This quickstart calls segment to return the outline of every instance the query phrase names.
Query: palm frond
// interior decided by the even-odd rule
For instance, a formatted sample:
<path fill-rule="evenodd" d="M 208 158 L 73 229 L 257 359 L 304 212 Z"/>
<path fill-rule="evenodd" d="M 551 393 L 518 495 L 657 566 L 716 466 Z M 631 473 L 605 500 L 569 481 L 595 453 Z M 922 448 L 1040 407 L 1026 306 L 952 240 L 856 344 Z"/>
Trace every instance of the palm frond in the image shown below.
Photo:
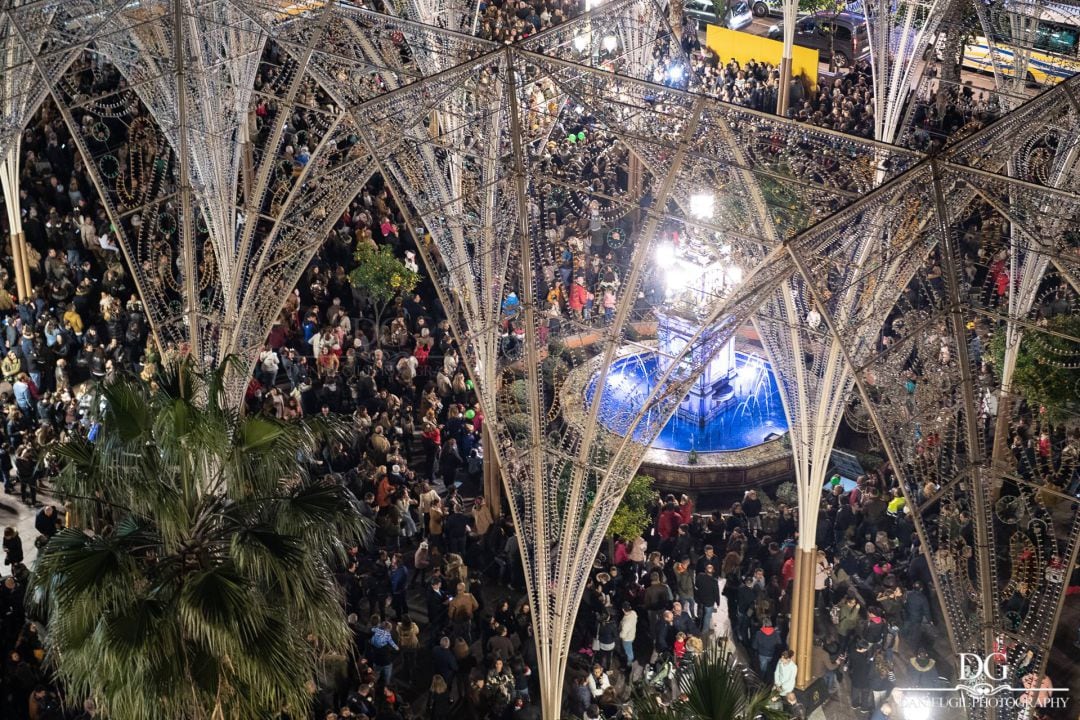
<path fill-rule="evenodd" d="M 640 720 L 786 720 L 787 714 L 771 706 L 771 693 L 769 688 L 761 686 L 752 675 L 745 674 L 732 655 L 713 647 L 680 672 L 678 679 L 678 699 L 666 706 L 659 704 L 657 693 L 638 693 L 633 700 L 634 717 Z"/>
<path fill-rule="evenodd" d="M 200 374 L 188 360 L 162 370 L 157 389 L 125 380 L 100 390 L 104 399 L 100 433 L 93 443 L 75 438 L 54 448 L 63 465 L 55 487 L 75 507 L 79 521 L 97 529 L 97 534 L 73 528 L 57 534 L 38 557 L 30 594 L 37 617 L 48 619 L 47 657 L 75 703 L 92 694 L 109 717 L 172 720 L 209 716 L 218 703 L 227 717 L 268 717 L 286 706 L 303 716 L 310 700 L 305 685 L 316 670 L 316 651 L 306 638 L 317 637 L 319 649 L 344 652 L 352 641 L 330 560 L 344 553 L 343 541 L 363 537 L 366 527 L 355 496 L 338 482 L 309 478 L 296 458 L 316 451 L 323 439 L 344 436 L 345 422 L 318 420 L 294 424 L 263 417 L 247 417 L 222 404 L 224 369 Z"/>

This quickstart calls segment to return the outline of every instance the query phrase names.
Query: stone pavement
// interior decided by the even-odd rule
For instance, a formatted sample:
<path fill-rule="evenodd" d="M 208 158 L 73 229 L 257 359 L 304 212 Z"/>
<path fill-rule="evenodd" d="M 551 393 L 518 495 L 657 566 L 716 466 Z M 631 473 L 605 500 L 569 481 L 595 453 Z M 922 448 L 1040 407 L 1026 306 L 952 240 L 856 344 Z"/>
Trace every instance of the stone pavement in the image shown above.
<path fill-rule="evenodd" d="M 4 494 L 0 489 L 0 529 L 15 525 L 22 540 L 24 553 L 24 563 L 27 567 L 31 567 L 37 555 L 37 549 L 34 543 L 38 535 L 34 525 L 39 508 L 33 508 L 26 505 L 21 502 L 17 493 L 12 495 Z M 43 504 L 48 503 L 56 504 L 52 496 L 44 492 L 38 492 L 38 501 Z M 7 566 L 1 566 L 0 571 L 0 577 L 9 574 L 10 570 Z"/>

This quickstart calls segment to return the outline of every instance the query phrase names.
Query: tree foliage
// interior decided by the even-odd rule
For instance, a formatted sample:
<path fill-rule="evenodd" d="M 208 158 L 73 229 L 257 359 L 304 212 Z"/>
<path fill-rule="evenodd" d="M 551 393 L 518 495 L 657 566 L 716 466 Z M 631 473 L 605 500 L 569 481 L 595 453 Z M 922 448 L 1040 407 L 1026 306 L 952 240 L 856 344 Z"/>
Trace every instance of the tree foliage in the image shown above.
<path fill-rule="evenodd" d="M 1042 332 L 1037 329 L 1023 333 L 1012 380 L 1012 391 L 1026 398 L 1028 404 L 1034 407 L 1045 406 L 1050 419 L 1055 420 L 1080 412 L 1080 349 L 1080 345 L 1067 338 Z M 1080 337 L 1080 315 L 1059 314 L 1046 321 L 1047 329 L 1073 338 Z M 1000 376 L 1004 364 L 1006 331 L 1002 328 L 991 339 L 991 356 Z"/>
<path fill-rule="evenodd" d="M 641 720 L 786 720 L 787 714 L 770 706 L 771 689 L 759 685 L 752 677 L 743 674 L 731 655 L 721 652 L 714 646 L 693 663 L 687 671 L 680 672 L 677 677 L 679 699 L 667 706 L 658 704 L 658 693 L 648 692 L 635 697 L 633 704 L 634 717 Z"/>
<path fill-rule="evenodd" d="M 368 243 L 359 243 L 354 256 L 357 262 L 356 268 L 351 271 L 349 278 L 354 287 L 361 289 L 376 305 L 383 306 L 395 299 L 402 293 L 409 293 L 419 284 L 420 277 L 418 273 L 413 271 L 397 258 L 389 246 L 383 245 L 377 249 Z"/>
<path fill-rule="evenodd" d="M 654 496 L 653 484 L 654 478 L 643 475 L 637 475 L 631 481 L 620 504 L 615 511 L 608 529 L 608 537 L 618 536 L 632 540 L 642 533 L 648 526 L 650 519 L 649 509 Z"/>
<path fill-rule="evenodd" d="M 338 482 L 311 477 L 301 460 L 315 453 L 322 438 L 344 436 L 345 425 L 319 419 L 290 424 L 265 416 L 244 416 L 224 403 L 224 367 L 202 374 L 183 362 L 165 371 L 151 387 L 129 378 L 100 388 L 100 429 L 93 443 L 78 436 L 53 448 L 63 464 L 55 490 L 70 503 L 76 523 L 54 536 L 41 552 L 31 579 L 32 612 L 47 619 L 47 661 L 66 685 L 72 703 L 93 696 L 106 717 L 118 720 L 266 718 L 287 708 L 294 717 L 307 715 L 310 696 L 305 684 L 314 676 L 320 652 L 347 652 L 351 637 L 332 570 L 335 557 L 344 559 L 346 543 L 363 536 L 366 524 L 355 496 Z"/>

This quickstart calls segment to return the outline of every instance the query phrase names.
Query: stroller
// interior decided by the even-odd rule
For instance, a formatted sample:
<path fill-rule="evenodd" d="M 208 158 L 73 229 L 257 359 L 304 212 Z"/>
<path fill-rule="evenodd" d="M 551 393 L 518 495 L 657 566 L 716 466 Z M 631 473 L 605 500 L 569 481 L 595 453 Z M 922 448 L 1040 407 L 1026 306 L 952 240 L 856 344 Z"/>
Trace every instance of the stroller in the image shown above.
<path fill-rule="evenodd" d="M 644 677 L 644 683 L 647 688 L 661 692 L 673 690 L 675 681 L 676 669 L 673 655 L 669 653 L 661 653 L 655 662 L 649 665 L 646 669 Z"/>

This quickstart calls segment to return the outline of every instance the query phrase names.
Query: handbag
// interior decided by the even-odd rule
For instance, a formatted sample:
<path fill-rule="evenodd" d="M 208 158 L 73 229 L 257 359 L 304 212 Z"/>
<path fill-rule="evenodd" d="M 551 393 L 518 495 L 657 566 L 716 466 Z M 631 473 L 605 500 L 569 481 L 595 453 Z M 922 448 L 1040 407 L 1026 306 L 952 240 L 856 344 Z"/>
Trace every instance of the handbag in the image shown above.
<path fill-rule="evenodd" d="M 829 611 L 829 616 L 831 621 L 833 625 L 838 625 L 840 620 L 840 609 L 839 605 L 833 605 Z"/>

